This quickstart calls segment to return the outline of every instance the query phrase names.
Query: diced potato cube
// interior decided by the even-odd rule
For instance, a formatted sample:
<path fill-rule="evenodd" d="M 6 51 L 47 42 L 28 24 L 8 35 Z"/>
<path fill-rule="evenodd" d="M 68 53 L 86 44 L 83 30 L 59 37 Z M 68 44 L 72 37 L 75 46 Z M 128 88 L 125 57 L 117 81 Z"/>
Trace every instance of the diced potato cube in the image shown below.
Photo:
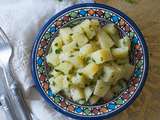
<path fill-rule="evenodd" d="M 55 54 L 51 54 L 53 53 L 49 54 L 46 56 L 46 61 L 54 66 L 58 65 L 60 63 L 59 56 Z"/>
<path fill-rule="evenodd" d="M 68 44 L 63 46 L 63 48 L 62 48 L 64 53 L 67 52 L 71 53 L 72 52 L 76 51 L 78 49 L 77 42 L 76 41 L 72 41 L 72 42 Z"/>
<path fill-rule="evenodd" d="M 91 29 L 96 30 L 100 27 L 99 21 L 96 19 L 92 19 L 91 22 L 91 27 L 90 25 Z"/>
<path fill-rule="evenodd" d="M 100 29 L 97 34 L 97 38 L 100 44 L 101 48 L 106 48 L 107 49 L 111 48 L 114 44 L 114 43 L 109 35 L 106 33 L 101 29 Z"/>
<path fill-rule="evenodd" d="M 70 90 L 72 99 L 75 101 L 82 100 L 80 99 L 85 99 L 84 90 L 81 88 L 76 87 L 72 87 Z"/>
<path fill-rule="evenodd" d="M 115 79 L 116 75 L 116 73 L 117 73 L 115 68 L 113 66 L 109 65 L 105 65 L 104 68 L 104 74 L 102 79 L 104 79 L 102 80 L 108 84 L 112 85 Z"/>
<path fill-rule="evenodd" d="M 73 32 L 73 34 L 83 34 L 84 33 L 80 25 L 78 25 L 72 28 Z"/>
<path fill-rule="evenodd" d="M 63 89 L 64 94 L 67 98 L 71 98 L 71 96 L 70 89 Z"/>
<path fill-rule="evenodd" d="M 73 65 L 72 64 L 67 62 L 62 62 L 64 63 L 60 63 L 55 69 L 60 71 L 65 74 L 69 74 L 72 70 L 73 69 Z"/>
<path fill-rule="evenodd" d="M 91 54 L 92 59 L 94 60 L 96 64 L 99 64 L 112 60 L 112 56 L 110 50 L 108 49 L 102 49 L 98 50 L 95 52 Z"/>
<path fill-rule="evenodd" d="M 59 31 L 60 35 L 60 37 L 61 37 L 65 45 L 66 44 L 67 44 L 71 42 L 72 41 L 71 36 L 73 32 L 71 28 L 67 27 L 65 28 L 60 29 L 60 33 Z"/>
<path fill-rule="evenodd" d="M 94 75 L 98 72 L 100 67 L 98 67 L 100 66 L 94 63 L 92 63 L 88 64 L 85 68 L 82 69 L 83 74 L 92 79 L 93 79 Z"/>
<path fill-rule="evenodd" d="M 76 68 L 82 68 L 84 66 L 84 62 L 82 57 L 78 55 L 74 55 L 74 56 L 69 58 L 69 62 L 71 62 L 74 66 Z"/>
<path fill-rule="evenodd" d="M 82 88 L 86 87 L 85 86 L 85 84 L 87 81 L 86 77 L 81 73 L 77 73 L 77 75 L 72 78 L 72 82 L 73 84 L 78 86 Z"/>
<path fill-rule="evenodd" d="M 61 75 L 55 78 L 53 78 L 53 77 L 49 79 L 51 89 L 55 94 L 62 90 L 63 88 L 63 83 L 64 77 L 65 76 Z"/>
<path fill-rule="evenodd" d="M 63 42 L 61 38 L 60 37 L 56 37 L 53 42 L 52 45 L 52 49 L 57 48 L 61 48 L 63 44 Z"/>
<path fill-rule="evenodd" d="M 108 24 L 103 27 L 103 29 L 106 33 L 110 35 L 114 42 L 117 44 L 117 41 L 120 40 L 120 37 L 118 29 L 116 28 L 114 24 L 110 23 L 112 24 Z"/>
<path fill-rule="evenodd" d="M 71 77 L 67 75 L 65 75 L 64 78 L 63 83 L 63 87 L 64 89 L 68 89 L 70 87 L 71 81 Z"/>
<path fill-rule="evenodd" d="M 74 53 L 64 53 L 60 54 L 60 56 L 59 57 L 61 62 L 67 61 L 73 64 L 75 68 L 80 68 L 84 66 L 84 64 L 83 57 L 78 54 L 80 53 L 76 52 Z"/>
<path fill-rule="evenodd" d="M 84 100 L 86 99 L 82 99 L 78 101 L 79 104 L 84 105 L 86 101 Z"/>
<path fill-rule="evenodd" d="M 96 31 L 90 28 L 91 26 L 91 21 L 87 19 L 88 20 L 83 21 L 81 24 L 81 26 L 83 30 L 89 39 L 91 39 L 96 35 Z"/>
<path fill-rule="evenodd" d="M 69 57 L 71 54 L 72 53 L 64 52 L 66 53 L 61 53 L 59 56 L 60 62 L 68 61 Z"/>
<path fill-rule="evenodd" d="M 90 99 L 89 98 L 89 103 L 92 105 L 97 103 L 100 98 L 99 96 L 92 95 Z"/>
<path fill-rule="evenodd" d="M 77 44 L 76 44 L 78 48 L 83 46 L 84 45 L 89 41 L 87 37 L 83 34 L 73 34 L 72 37 L 73 41 L 76 41 Z"/>
<path fill-rule="evenodd" d="M 125 47 L 121 48 L 115 48 L 111 49 L 112 54 L 114 58 L 118 59 L 122 59 L 128 57 L 129 51 L 128 47 Z"/>
<path fill-rule="evenodd" d="M 113 68 L 114 67 L 116 74 L 115 72 L 116 76 L 115 74 L 113 84 L 114 86 L 118 81 L 118 80 L 122 79 L 125 74 L 123 66 L 119 65 L 115 64 L 117 63 L 112 63 Z"/>
<path fill-rule="evenodd" d="M 62 74 L 61 72 L 54 69 L 55 70 L 53 70 L 49 73 L 55 77 L 57 77 Z"/>
<path fill-rule="evenodd" d="M 89 86 L 84 89 L 84 90 L 86 101 L 88 101 L 92 94 L 94 89 L 92 86 Z"/>
<path fill-rule="evenodd" d="M 94 50 L 91 44 L 88 44 L 84 45 L 84 46 L 80 48 L 80 53 L 84 56 L 86 56 L 93 52 Z"/>
<path fill-rule="evenodd" d="M 100 43 L 96 40 L 91 40 L 93 41 L 90 41 L 91 46 L 92 44 L 92 49 L 94 49 L 94 51 L 99 50 L 97 49 L 101 49 Z"/>
<path fill-rule="evenodd" d="M 110 86 L 106 84 L 103 80 L 98 80 L 95 87 L 94 94 L 95 95 L 100 97 L 104 97 L 106 93 L 107 93 L 110 88 Z"/>
<path fill-rule="evenodd" d="M 118 43 L 118 47 L 126 47 L 130 48 L 131 42 L 128 36 L 125 36 L 125 37 L 119 40 Z"/>

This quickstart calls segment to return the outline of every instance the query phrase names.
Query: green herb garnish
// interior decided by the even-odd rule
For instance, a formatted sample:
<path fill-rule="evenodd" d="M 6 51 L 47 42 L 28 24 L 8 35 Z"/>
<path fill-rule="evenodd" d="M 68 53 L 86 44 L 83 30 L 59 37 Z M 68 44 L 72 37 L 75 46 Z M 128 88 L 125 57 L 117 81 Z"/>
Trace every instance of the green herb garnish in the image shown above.
<path fill-rule="evenodd" d="M 55 46 L 58 46 L 58 43 L 55 43 Z"/>
<path fill-rule="evenodd" d="M 77 73 L 81 76 L 84 74 L 81 73 Z"/>
<path fill-rule="evenodd" d="M 73 50 L 78 51 L 79 51 L 79 48 L 76 48 Z"/>
<path fill-rule="evenodd" d="M 56 49 L 55 52 L 56 54 L 60 54 L 62 51 L 62 49 L 60 48 Z"/>
<path fill-rule="evenodd" d="M 76 47 L 79 47 L 78 43 L 76 43 Z"/>
<path fill-rule="evenodd" d="M 74 55 L 70 55 L 69 57 L 74 57 Z"/>
<path fill-rule="evenodd" d="M 96 63 L 96 62 L 92 57 L 92 61 Z"/>
<path fill-rule="evenodd" d="M 59 72 L 64 75 L 65 74 L 61 71 L 57 69 L 54 70 L 57 72 Z"/>

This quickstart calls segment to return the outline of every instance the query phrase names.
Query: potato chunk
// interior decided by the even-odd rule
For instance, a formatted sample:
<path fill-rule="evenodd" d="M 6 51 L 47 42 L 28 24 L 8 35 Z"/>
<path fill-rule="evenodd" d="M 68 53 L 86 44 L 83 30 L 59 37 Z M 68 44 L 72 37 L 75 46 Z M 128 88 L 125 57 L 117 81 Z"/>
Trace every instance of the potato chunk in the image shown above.
<path fill-rule="evenodd" d="M 106 33 L 101 29 L 100 29 L 97 34 L 97 38 L 100 44 L 101 48 L 106 48 L 107 49 L 111 48 L 114 44 L 114 43 L 109 35 Z"/>
<path fill-rule="evenodd" d="M 115 63 L 110 64 L 114 67 L 116 73 L 115 74 L 113 77 L 114 78 L 113 85 L 115 85 L 118 81 L 124 77 L 126 73 L 124 71 L 124 67 L 122 65 L 118 65 Z"/>
<path fill-rule="evenodd" d="M 85 33 L 89 39 L 91 39 L 96 35 L 96 31 L 93 29 L 91 29 L 91 21 L 87 19 L 88 20 L 83 21 L 81 24 L 82 29 Z"/>
<path fill-rule="evenodd" d="M 61 62 L 67 61 L 73 64 L 75 68 L 82 68 L 84 65 L 83 57 L 81 56 L 80 56 L 79 52 L 74 52 L 76 53 L 64 53 L 60 54 L 59 59 L 60 57 Z"/>
<path fill-rule="evenodd" d="M 46 56 L 46 61 L 54 66 L 58 65 L 60 63 L 59 56 L 55 54 L 51 53 Z"/>
<path fill-rule="evenodd" d="M 76 45 L 78 48 L 83 46 L 84 45 L 89 41 L 87 37 L 83 34 L 74 34 L 73 33 L 72 38 L 76 43 Z"/>
<path fill-rule="evenodd" d="M 70 53 L 80 49 L 78 48 L 77 43 L 76 41 L 72 41 L 72 42 L 68 44 L 63 46 L 62 48 L 64 53 L 68 52 L 67 53 L 69 52 Z"/>
<path fill-rule="evenodd" d="M 91 29 L 96 30 L 100 27 L 99 21 L 96 19 L 92 19 L 91 22 L 91 27 L 90 25 Z"/>
<path fill-rule="evenodd" d="M 73 33 L 71 28 L 67 27 L 65 28 L 60 29 L 60 33 L 59 31 L 60 35 L 60 37 L 61 37 L 65 45 L 66 44 L 67 44 L 71 42 L 72 41 L 71 34 Z"/>
<path fill-rule="evenodd" d="M 75 87 L 71 87 L 70 92 L 71 92 L 71 96 L 74 101 L 79 101 L 77 100 L 85 99 L 84 90 L 81 88 Z"/>
<path fill-rule="evenodd" d="M 76 73 L 78 74 L 72 78 L 72 82 L 73 84 L 78 86 L 82 88 L 84 88 L 87 81 L 86 76 L 85 78 L 84 74 L 80 73 Z"/>
<path fill-rule="evenodd" d="M 104 68 L 103 72 L 104 72 L 103 78 L 102 78 L 104 82 L 105 82 L 111 85 L 111 83 L 112 85 L 115 79 L 116 75 L 116 73 L 117 73 L 115 68 L 113 66 L 109 65 L 105 65 Z"/>
<path fill-rule="evenodd" d="M 83 34 L 84 32 L 81 27 L 82 26 L 78 25 L 72 28 L 74 34 Z"/>
<path fill-rule="evenodd" d="M 103 80 L 98 80 L 95 87 L 94 94 L 95 95 L 100 97 L 104 97 L 106 93 L 107 93 L 110 88 L 110 86 L 106 84 Z"/>
<path fill-rule="evenodd" d="M 63 83 L 64 77 L 65 76 L 61 75 L 55 78 L 53 77 L 49 79 L 49 81 L 51 85 L 50 84 L 51 89 L 55 94 L 62 90 L 63 88 Z"/>
<path fill-rule="evenodd" d="M 83 74 L 92 79 L 93 79 L 94 75 L 98 72 L 99 68 L 99 65 L 98 65 L 94 63 L 92 63 L 88 64 L 85 68 L 82 69 Z"/>
<path fill-rule="evenodd" d="M 92 86 L 89 86 L 84 89 L 85 97 L 86 101 L 88 101 L 92 94 L 94 89 Z"/>
<path fill-rule="evenodd" d="M 110 50 L 108 49 L 102 49 L 98 50 L 95 52 L 91 54 L 92 59 L 94 60 L 96 64 L 99 64 L 112 60 L 112 56 Z"/>
<path fill-rule="evenodd" d="M 53 70 L 49 73 L 55 77 L 57 77 L 62 74 L 61 72 L 54 69 L 55 70 Z"/>
<path fill-rule="evenodd" d="M 130 48 L 131 42 L 128 36 L 125 36 L 125 37 L 119 40 L 118 43 L 118 47 L 126 47 Z"/>
<path fill-rule="evenodd" d="M 59 72 L 61 72 L 65 74 L 69 74 L 72 70 L 73 69 L 73 65 L 71 63 L 65 62 L 60 64 L 54 69 L 61 71 Z"/>
<path fill-rule="evenodd" d="M 56 37 L 53 42 L 52 44 L 52 48 L 53 50 L 56 46 L 56 48 L 61 48 L 63 44 L 63 42 L 61 38 L 60 37 Z"/>
<path fill-rule="evenodd" d="M 111 23 L 106 25 L 103 27 L 103 29 L 106 33 L 110 35 L 114 42 L 117 44 L 118 40 L 120 40 L 120 37 L 118 29 L 116 28 L 114 24 Z"/>
<path fill-rule="evenodd" d="M 80 54 L 83 54 L 81 55 L 86 56 L 93 52 L 94 50 L 91 44 L 88 44 L 84 45 L 84 46 L 80 48 Z"/>
<path fill-rule="evenodd" d="M 118 59 L 122 59 L 128 57 L 129 51 L 128 47 L 125 47 L 121 48 L 115 48 L 111 49 L 112 54 L 114 58 Z"/>
<path fill-rule="evenodd" d="M 71 56 L 69 59 L 69 63 L 70 61 L 74 66 L 76 68 L 82 68 L 84 66 L 84 62 L 82 57 L 78 55 L 73 55 L 75 56 Z"/>
<path fill-rule="evenodd" d="M 71 76 L 67 75 L 65 75 L 63 81 L 63 89 L 69 89 L 69 88 L 71 84 Z"/>

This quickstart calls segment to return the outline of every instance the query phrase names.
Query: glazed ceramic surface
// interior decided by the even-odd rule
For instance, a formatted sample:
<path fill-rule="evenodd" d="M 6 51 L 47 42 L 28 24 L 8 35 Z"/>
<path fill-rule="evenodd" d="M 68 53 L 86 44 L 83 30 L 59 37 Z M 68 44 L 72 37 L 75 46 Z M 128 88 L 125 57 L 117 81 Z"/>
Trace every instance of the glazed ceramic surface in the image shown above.
<path fill-rule="evenodd" d="M 64 10 L 59 13 L 51 18 L 42 28 L 36 37 L 32 52 L 31 63 L 32 61 L 32 73 L 34 81 L 38 90 L 47 102 L 54 108 L 58 111 L 64 114 L 73 118 L 80 119 L 98 119 L 108 118 L 122 111 L 128 107 L 136 98 L 140 93 L 144 85 L 147 76 L 148 70 L 148 53 L 146 44 L 142 34 L 138 28 L 132 20 L 127 16 L 123 13 L 116 9 L 105 5 L 92 3 L 87 3 L 85 4 L 81 4 L 75 5 Z M 62 96 L 58 94 L 54 94 L 51 90 L 48 80 L 49 78 L 48 74 L 50 70 L 50 68 L 46 62 L 45 56 L 47 55 L 50 46 L 54 39 L 57 35 L 60 28 L 68 26 L 72 27 L 86 19 L 98 19 L 102 26 L 108 23 L 114 23 L 117 28 L 119 29 L 121 36 L 127 35 L 131 41 L 131 45 L 130 62 L 135 65 L 135 69 L 130 79 L 128 84 L 128 88 L 120 93 L 119 95 L 114 97 L 111 101 L 102 101 L 96 105 L 90 106 L 92 105 L 85 105 L 85 106 L 77 104 L 70 100 L 66 99 Z"/>

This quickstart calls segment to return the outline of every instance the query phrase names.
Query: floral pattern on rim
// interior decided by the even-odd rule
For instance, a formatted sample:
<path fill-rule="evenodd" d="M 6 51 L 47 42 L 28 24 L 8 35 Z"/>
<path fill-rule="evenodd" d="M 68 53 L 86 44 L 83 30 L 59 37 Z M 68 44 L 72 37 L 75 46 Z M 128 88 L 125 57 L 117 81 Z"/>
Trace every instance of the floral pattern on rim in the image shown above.
<path fill-rule="evenodd" d="M 40 84 L 43 90 L 50 99 L 52 101 L 58 106 L 64 110 L 68 112 L 71 112 L 78 115 L 89 116 L 108 114 L 110 112 L 112 112 L 124 105 L 132 96 L 136 91 L 141 81 L 140 81 L 143 74 L 144 68 L 144 60 L 143 53 L 142 44 L 137 36 L 139 36 L 134 31 L 127 21 L 125 21 L 122 17 L 115 13 L 111 11 L 105 10 L 107 9 L 97 8 L 96 7 L 90 8 L 85 7 L 82 9 L 75 9 L 66 13 L 52 22 L 43 34 L 43 35 L 39 41 L 41 42 L 39 42 L 36 54 L 36 62 L 37 76 Z M 58 30 L 62 27 L 67 23 L 80 18 L 99 18 L 104 20 L 109 21 L 117 25 L 123 32 L 129 36 L 132 42 L 132 46 L 134 53 L 133 59 L 136 67 L 133 75 L 130 80 L 130 85 L 128 89 L 120 94 L 119 97 L 116 98 L 109 102 L 105 104 L 94 106 L 82 106 L 74 103 L 63 98 L 62 96 L 53 94 L 49 86 L 48 78 L 46 73 L 46 69 L 50 69 L 45 60 L 45 58 L 46 54 L 49 47 L 49 46 L 53 40 L 54 37 Z"/>

